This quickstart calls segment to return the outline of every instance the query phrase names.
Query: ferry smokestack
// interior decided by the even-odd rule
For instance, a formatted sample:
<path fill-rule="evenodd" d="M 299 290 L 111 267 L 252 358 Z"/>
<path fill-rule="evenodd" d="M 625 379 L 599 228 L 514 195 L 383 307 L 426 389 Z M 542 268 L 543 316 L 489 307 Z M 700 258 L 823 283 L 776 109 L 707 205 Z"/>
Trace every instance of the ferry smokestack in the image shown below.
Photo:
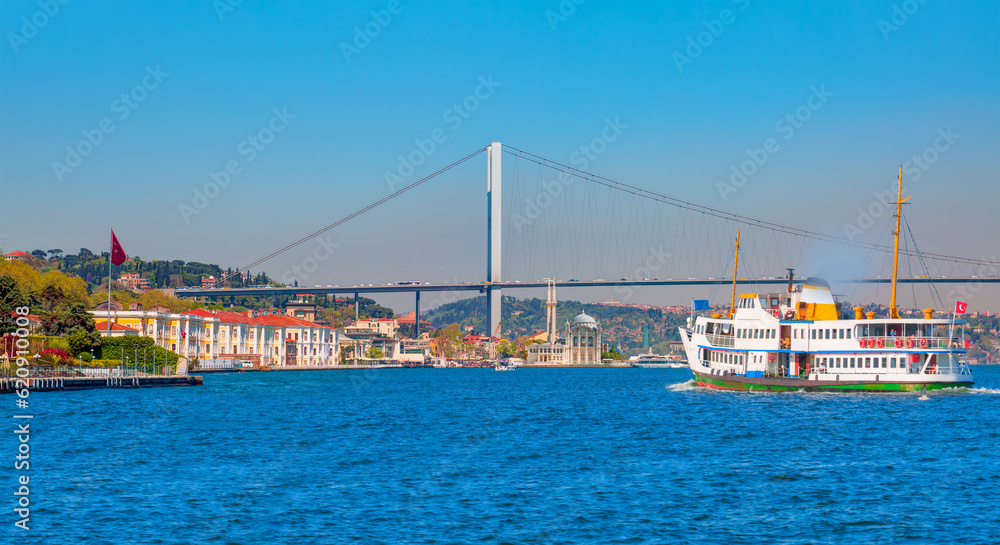
<path fill-rule="evenodd" d="M 861 320 L 863 316 L 863 307 L 859 306 L 857 306 L 852 308 L 855 312 L 855 319 L 857 320 Z"/>
<path fill-rule="evenodd" d="M 932 317 L 934 310 L 931 308 L 925 308 L 927 309 L 923 309 L 923 311 L 925 318 L 929 320 L 933 318 Z"/>
<path fill-rule="evenodd" d="M 793 284 L 794 270 L 793 268 L 789 268 L 787 269 L 788 273 L 788 281 L 787 292 L 790 293 L 793 291 Z"/>

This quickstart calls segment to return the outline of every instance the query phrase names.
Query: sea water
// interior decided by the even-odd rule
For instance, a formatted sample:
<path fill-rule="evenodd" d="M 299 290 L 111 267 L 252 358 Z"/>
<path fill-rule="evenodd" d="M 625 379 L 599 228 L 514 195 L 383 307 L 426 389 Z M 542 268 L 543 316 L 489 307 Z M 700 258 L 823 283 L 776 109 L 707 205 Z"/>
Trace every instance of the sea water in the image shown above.
<path fill-rule="evenodd" d="M 502 373 L 487 369 L 423 369 L 250 373 L 205 376 L 204 387 L 33 393 L 31 399 L 30 531 L 16 529 L 13 510 L 6 511 L 2 543 L 725 543 L 1000 543 L 1000 368 L 975 366 L 976 388 L 949 392 L 929 392 L 927 402 L 917 393 L 740 393 L 708 391 L 693 386 L 684 369 L 523 369 Z M 14 505 L 16 439 L 8 432 L 3 442 L 10 505 Z"/>

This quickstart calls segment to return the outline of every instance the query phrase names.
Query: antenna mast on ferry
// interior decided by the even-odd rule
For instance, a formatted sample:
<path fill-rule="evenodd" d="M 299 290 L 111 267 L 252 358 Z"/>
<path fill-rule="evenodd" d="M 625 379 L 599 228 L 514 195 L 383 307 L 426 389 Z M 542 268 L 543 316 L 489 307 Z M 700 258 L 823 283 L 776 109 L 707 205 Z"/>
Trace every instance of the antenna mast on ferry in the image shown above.
<path fill-rule="evenodd" d="M 902 184 L 901 180 L 902 166 L 900 166 L 898 181 L 898 190 L 897 201 L 891 204 L 897 204 L 897 210 L 894 216 L 896 219 L 896 225 L 894 233 L 895 242 L 894 255 L 894 264 L 892 282 L 890 309 L 890 319 L 898 319 L 899 315 L 896 305 L 896 293 L 898 274 L 898 261 L 899 249 L 900 227 L 902 204 L 913 196 L 902 199 Z"/>

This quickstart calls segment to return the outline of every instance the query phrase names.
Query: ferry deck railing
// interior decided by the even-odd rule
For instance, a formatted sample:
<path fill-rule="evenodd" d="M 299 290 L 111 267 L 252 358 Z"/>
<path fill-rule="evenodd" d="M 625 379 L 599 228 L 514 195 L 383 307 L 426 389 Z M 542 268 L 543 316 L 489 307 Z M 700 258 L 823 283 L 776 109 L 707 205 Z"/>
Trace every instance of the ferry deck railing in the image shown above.
<path fill-rule="evenodd" d="M 706 338 L 711 345 L 717 347 L 734 347 L 735 343 L 733 335 L 706 334 Z"/>
<path fill-rule="evenodd" d="M 881 339 L 884 345 L 883 348 L 896 348 L 895 343 L 898 338 L 901 342 L 900 348 L 918 349 L 920 348 L 933 349 L 945 349 L 949 348 L 956 349 L 965 348 L 957 338 L 952 338 L 949 343 L 949 337 L 942 337 L 910 336 L 906 337 L 888 336 L 858 336 L 857 341 L 865 340 L 866 348 L 877 348 L 877 342 Z M 906 341 L 912 341 L 912 346 L 908 347 Z M 926 347 L 922 346 L 924 340 L 927 342 Z"/>

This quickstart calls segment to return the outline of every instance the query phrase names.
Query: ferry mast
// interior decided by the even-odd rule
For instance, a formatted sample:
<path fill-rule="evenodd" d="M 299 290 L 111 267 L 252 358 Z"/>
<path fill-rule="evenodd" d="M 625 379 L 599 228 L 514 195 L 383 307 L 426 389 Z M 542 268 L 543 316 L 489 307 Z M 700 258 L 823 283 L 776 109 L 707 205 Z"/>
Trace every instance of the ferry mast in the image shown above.
<path fill-rule="evenodd" d="M 902 204 L 912 197 L 902 198 L 902 184 L 901 180 L 902 166 L 900 166 L 898 180 L 898 188 L 897 201 L 891 204 L 897 204 L 897 210 L 894 216 L 896 219 L 896 225 L 894 233 L 894 261 L 892 283 L 890 309 L 890 319 L 899 319 L 899 316 L 896 304 L 896 297 L 898 273 L 899 240 L 900 236 L 900 228 Z"/>

